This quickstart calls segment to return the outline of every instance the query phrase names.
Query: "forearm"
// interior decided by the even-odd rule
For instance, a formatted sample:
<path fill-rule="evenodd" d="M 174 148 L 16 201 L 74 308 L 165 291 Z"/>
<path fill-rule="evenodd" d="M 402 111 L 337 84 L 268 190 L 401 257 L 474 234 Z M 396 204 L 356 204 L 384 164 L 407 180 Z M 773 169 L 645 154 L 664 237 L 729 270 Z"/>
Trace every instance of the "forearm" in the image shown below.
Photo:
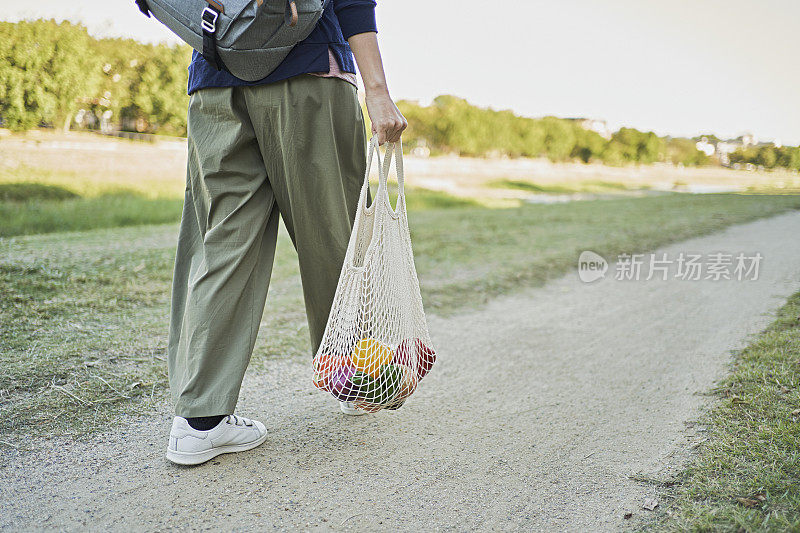
<path fill-rule="evenodd" d="M 389 94 L 382 61 L 375 32 L 363 32 L 349 36 L 348 41 L 355 57 L 365 88 L 365 101 L 372 125 L 373 133 L 377 135 L 380 144 L 386 141 L 397 142 L 407 126 L 407 122 L 391 98 Z"/>
<path fill-rule="evenodd" d="M 352 50 L 367 93 L 388 93 L 388 89 L 381 57 L 377 40 L 377 36 L 375 32 L 367 32 L 351 36 L 348 41 Z"/>

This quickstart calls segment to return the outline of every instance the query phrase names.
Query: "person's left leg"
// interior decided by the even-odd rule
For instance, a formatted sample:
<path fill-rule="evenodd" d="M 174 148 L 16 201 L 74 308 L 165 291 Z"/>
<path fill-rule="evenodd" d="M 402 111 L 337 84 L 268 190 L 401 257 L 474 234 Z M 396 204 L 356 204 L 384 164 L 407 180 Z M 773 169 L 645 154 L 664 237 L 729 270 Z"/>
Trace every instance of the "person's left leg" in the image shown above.
<path fill-rule="evenodd" d="M 306 75 L 265 86 L 246 87 L 244 92 L 278 208 L 297 251 L 310 332 L 312 353 L 316 352 L 324 332 L 348 244 L 366 168 L 366 135 L 363 116 L 355 87 L 344 80 Z"/>

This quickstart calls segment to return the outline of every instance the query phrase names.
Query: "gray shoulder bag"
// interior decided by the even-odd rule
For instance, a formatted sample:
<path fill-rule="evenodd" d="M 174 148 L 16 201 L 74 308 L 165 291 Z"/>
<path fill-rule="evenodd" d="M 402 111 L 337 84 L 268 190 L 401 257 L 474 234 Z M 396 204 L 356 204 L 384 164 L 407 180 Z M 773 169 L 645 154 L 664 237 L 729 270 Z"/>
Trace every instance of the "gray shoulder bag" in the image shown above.
<path fill-rule="evenodd" d="M 218 70 L 226 70 L 238 78 L 248 81 L 254 81 L 264 78 L 276 68 L 296 44 L 306 38 L 314 28 L 329 0 L 134 0 L 141 10 L 147 17 L 151 14 L 198 52 Z"/>

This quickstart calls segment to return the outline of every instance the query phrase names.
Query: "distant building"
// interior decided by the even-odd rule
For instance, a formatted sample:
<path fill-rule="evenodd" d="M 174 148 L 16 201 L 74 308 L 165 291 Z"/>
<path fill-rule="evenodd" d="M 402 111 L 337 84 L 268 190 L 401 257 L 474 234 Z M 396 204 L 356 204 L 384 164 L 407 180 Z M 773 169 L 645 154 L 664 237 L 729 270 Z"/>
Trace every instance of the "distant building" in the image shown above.
<path fill-rule="evenodd" d="M 738 138 L 737 140 L 741 140 L 742 147 L 746 149 L 751 146 L 755 146 L 758 145 L 758 139 L 753 134 L 747 133 Z"/>
<path fill-rule="evenodd" d="M 743 144 L 738 140 L 727 140 L 725 141 L 721 141 L 716 144 L 716 152 L 718 155 L 720 163 L 724 166 L 730 166 L 730 160 L 729 155 L 737 150 L 742 148 Z"/>
<path fill-rule="evenodd" d="M 741 149 L 745 149 L 749 147 L 758 145 L 758 139 L 753 134 L 747 133 L 735 139 L 732 139 L 716 142 L 716 152 L 719 158 L 720 164 L 724 166 L 730 166 L 730 160 L 729 155 L 734 152 Z"/>
<path fill-rule="evenodd" d="M 707 156 L 712 156 L 716 151 L 715 145 L 711 143 L 707 137 L 703 137 L 698 141 L 696 143 L 696 150 L 703 152 Z"/>

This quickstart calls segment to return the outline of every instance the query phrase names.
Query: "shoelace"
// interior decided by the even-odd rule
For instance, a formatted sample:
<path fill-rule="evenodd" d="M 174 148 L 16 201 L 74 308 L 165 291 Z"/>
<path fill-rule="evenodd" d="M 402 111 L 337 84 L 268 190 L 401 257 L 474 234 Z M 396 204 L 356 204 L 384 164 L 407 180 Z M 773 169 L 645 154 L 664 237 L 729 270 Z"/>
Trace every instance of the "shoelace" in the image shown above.
<path fill-rule="evenodd" d="M 250 427 L 254 426 L 251 420 L 245 417 L 238 417 L 235 415 L 228 415 L 226 419 L 227 423 L 231 423 L 236 426 L 242 425 L 243 426 Z"/>

